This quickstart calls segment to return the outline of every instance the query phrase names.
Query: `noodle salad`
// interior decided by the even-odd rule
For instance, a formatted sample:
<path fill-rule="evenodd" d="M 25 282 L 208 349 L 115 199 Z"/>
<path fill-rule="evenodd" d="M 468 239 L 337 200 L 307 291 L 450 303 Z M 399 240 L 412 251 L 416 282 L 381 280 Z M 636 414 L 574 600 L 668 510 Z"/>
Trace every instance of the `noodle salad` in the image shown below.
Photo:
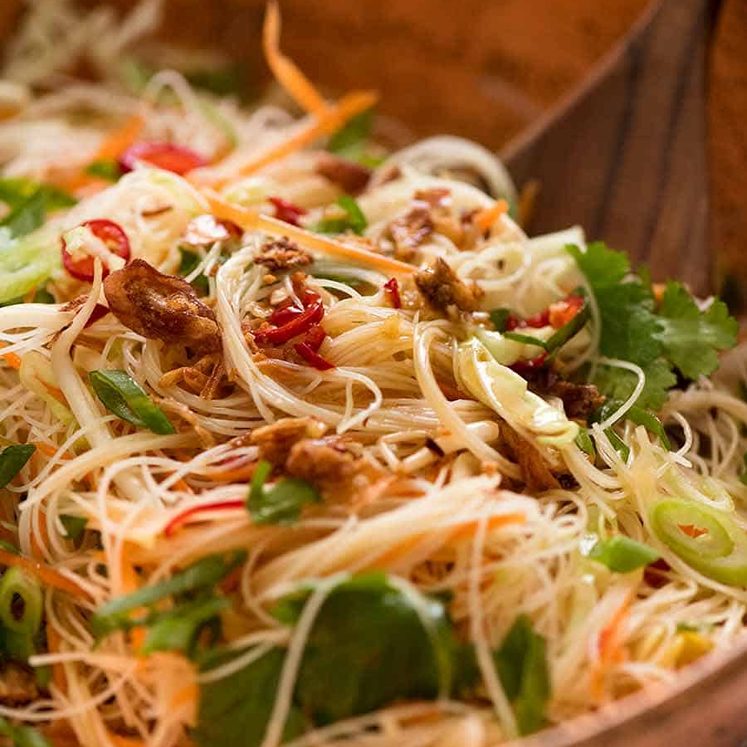
<path fill-rule="evenodd" d="M 150 75 L 137 95 L 119 85 L 111 71 L 120 54 L 157 21 L 158 3 L 143 3 L 120 23 L 99 10 L 72 23 L 69 3 L 43 0 L 17 35 L 0 87 L 0 568 L 0 733 L 17 745 L 264 747 L 336 744 L 488 747 L 583 714 L 649 685 L 674 681 L 679 669 L 740 637 L 747 608 L 747 410 L 743 358 L 734 350 L 738 325 L 718 299 L 697 300 L 677 281 L 657 285 L 622 253 L 586 239 L 579 227 L 529 239 L 514 216 L 518 198 L 503 166 L 482 146 L 442 136 L 388 153 L 367 134 L 376 94 L 358 90 L 328 101 L 279 49 L 279 9 L 268 6 L 262 42 L 269 66 L 300 115 L 269 104 L 245 109 L 233 97 L 210 95 L 173 70 Z M 99 83 L 74 81 L 64 68 L 88 39 Z"/>

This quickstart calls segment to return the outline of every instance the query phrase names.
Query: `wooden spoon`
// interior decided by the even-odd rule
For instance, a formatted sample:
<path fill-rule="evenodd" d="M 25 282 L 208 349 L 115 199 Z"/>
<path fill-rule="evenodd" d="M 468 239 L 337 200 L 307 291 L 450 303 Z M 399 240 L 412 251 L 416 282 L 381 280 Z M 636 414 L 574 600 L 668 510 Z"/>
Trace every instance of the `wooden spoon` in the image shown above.
<path fill-rule="evenodd" d="M 699 294 L 711 291 L 712 261 L 709 249 L 705 103 L 706 61 L 720 0 L 656 0 L 615 48 L 603 58 L 583 85 L 505 147 L 501 153 L 519 186 L 537 178 L 541 188 L 529 231 L 533 233 L 556 230 L 573 222 L 584 227 L 590 239 L 601 239 L 649 265 L 655 279 L 682 278 Z"/>

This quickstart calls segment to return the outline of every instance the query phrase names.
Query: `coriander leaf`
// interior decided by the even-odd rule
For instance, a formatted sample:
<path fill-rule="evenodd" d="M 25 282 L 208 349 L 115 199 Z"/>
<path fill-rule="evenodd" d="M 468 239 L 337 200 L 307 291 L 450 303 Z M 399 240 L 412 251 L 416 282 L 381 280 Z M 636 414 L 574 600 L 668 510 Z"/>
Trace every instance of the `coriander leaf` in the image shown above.
<path fill-rule="evenodd" d="M 260 747 L 274 706 L 285 653 L 283 649 L 273 648 L 242 669 L 226 677 L 201 685 L 197 726 L 192 735 L 200 747 Z M 298 708 L 292 706 L 283 735 L 284 741 L 291 739 L 303 731 L 303 718 Z M 229 656 L 220 652 L 202 670 L 207 671 L 229 660 Z"/>
<path fill-rule="evenodd" d="M 24 466 L 36 450 L 35 446 L 31 444 L 11 444 L 0 450 L 0 488 L 4 488 L 16 475 Z"/>
<path fill-rule="evenodd" d="M 520 734 L 525 735 L 539 730 L 546 723 L 545 710 L 551 693 L 550 680 L 546 656 L 546 644 L 544 638 L 534 632 L 530 619 L 525 615 L 520 615 L 506 635 L 499 649 L 494 652 L 495 665 L 503 688 L 514 709 Z"/>
<path fill-rule="evenodd" d="M 382 573 L 369 573 L 360 575 L 337 586 L 326 599 L 310 633 L 297 680 L 296 703 L 318 723 L 328 723 L 374 710 L 396 700 L 407 698 L 435 698 L 440 691 L 450 692 L 454 683 L 454 660 L 456 645 L 443 603 L 436 598 L 422 596 L 415 602 L 407 595 L 392 586 Z M 302 598 L 297 597 L 281 606 L 286 618 L 300 612 Z M 429 619 L 431 633 L 423 627 L 421 614 Z"/>
<path fill-rule="evenodd" d="M 87 166 L 85 170 L 86 174 L 112 182 L 117 182 L 122 175 L 122 170 L 118 163 L 115 159 L 103 159 L 94 161 Z"/>
<path fill-rule="evenodd" d="M 272 467 L 269 462 L 263 460 L 258 463 L 253 475 L 247 505 L 254 522 L 259 523 L 291 523 L 297 520 L 304 505 L 320 501 L 321 497 L 318 491 L 310 484 L 299 478 L 283 478 L 279 480 L 272 486 L 265 486 L 266 481 L 270 474 Z"/>
<path fill-rule="evenodd" d="M 355 199 L 348 195 L 343 195 L 336 202 L 337 206 L 344 211 L 344 215 L 337 217 L 326 217 L 319 221 L 313 228 L 317 233 L 337 234 L 349 230 L 358 235 L 362 235 L 367 226 L 367 221 L 363 212 Z"/>
<path fill-rule="evenodd" d="M 23 177 L 13 177 L 9 178 L 0 178 L 0 201 L 5 202 L 12 210 L 25 202 L 35 194 L 40 193 L 44 200 L 44 209 L 50 211 L 75 205 L 76 200 L 66 192 L 54 186 L 39 183 L 31 179 Z"/>
<path fill-rule="evenodd" d="M 602 242 L 593 242 L 588 245 L 585 253 L 576 245 L 567 245 L 567 250 L 574 258 L 582 271 L 592 286 L 617 285 L 630 271 L 630 263 L 627 254 L 610 249 Z"/>
<path fill-rule="evenodd" d="M 12 237 L 25 236 L 43 225 L 45 218 L 45 199 L 41 192 L 37 191 L 25 200 L 17 204 L 0 222 L 0 226 L 8 228 Z"/>
<path fill-rule="evenodd" d="M 666 360 L 662 358 L 658 358 L 645 366 L 642 366 L 646 379 L 646 383 L 637 403 L 640 408 L 658 411 L 666 401 L 667 391 L 677 383 L 677 379 Z M 611 398 L 619 400 L 627 400 L 633 392 L 638 379 L 635 374 L 624 369 L 610 367 L 603 365 L 599 365 L 594 376 L 594 382 L 602 393 Z"/>
<path fill-rule="evenodd" d="M 690 379 L 697 379 L 700 375 L 708 376 L 719 367 L 717 351 L 728 349 L 736 344 L 738 329 L 738 322 L 729 315 L 728 309 L 722 301 L 714 300 L 705 311 L 701 312 L 692 297 L 682 284 L 669 281 L 662 299 L 660 310 L 663 327 L 660 338 L 667 356 L 683 375 Z"/>
<path fill-rule="evenodd" d="M 86 517 L 63 514 L 59 517 L 65 531 L 66 538 L 75 541 L 79 540 L 83 533 L 87 525 L 88 520 Z"/>
<path fill-rule="evenodd" d="M 369 109 L 353 117 L 339 130 L 330 137 L 327 148 L 330 152 L 356 160 L 363 155 L 363 150 L 370 135 L 373 123 L 374 113 L 373 109 Z"/>
<path fill-rule="evenodd" d="M 636 541 L 624 535 L 616 535 L 597 541 L 588 552 L 588 557 L 604 565 L 612 571 L 618 573 L 627 573 L 650 564 L 660 558 L 660 553 L 648 545 Z"/>

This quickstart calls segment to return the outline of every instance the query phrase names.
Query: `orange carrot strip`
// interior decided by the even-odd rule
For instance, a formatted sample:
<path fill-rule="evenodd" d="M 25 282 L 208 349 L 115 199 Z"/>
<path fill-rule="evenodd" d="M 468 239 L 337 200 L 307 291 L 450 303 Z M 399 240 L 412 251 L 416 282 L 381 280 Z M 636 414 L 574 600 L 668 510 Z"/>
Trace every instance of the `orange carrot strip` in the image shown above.
<path fill-rule="evenodd" d="M 55 456 L 57 452 L 57 448 L 53 446 L 43 442 L 34 441 L 33 444 L 37 449 L 38 451 L 51 458 Z M 65 460 L 69 460 L 73 458 L 72 455 L 66 453 L 66 454 L 61 455 L 61 458 Z"/>
<path fill-rule="evenodd" d="M 599 661 L 590 674 L 590 693 L 593 700 L 599 702 L 603 699 L 604 691 L 604 674 L 610 665 L 624 660 L 625 656 L 624 650 L 620 643 L 620 631 L 623 623 L 628 616 L 632 595 L 629 594 L 611 617 L 607 624 L 599 632 L 597 643 L 599 654 Z"/>
<path fill-rule="evenodd" d="M 483 209 L 476 214 L 473 219 L 473 223 L 482 231 L 487 231 L 495 222 L 500 217 L 508 211 L 508 202 L 504 199 L 497 199 L 494 204 L 487 208 Z"/>
<path fill-rule="evenodd" d="M 19 567 L 31 575 L 36 577 L 45 584 L 80 598 L 89 596 L 87 592 L 73 580 L 62 574 L 55 569 L 38 561 L 20 555 L 16 555 L 0 547 L 0 565 L 12 567 Z"/>
<path fill-rule="evenodd" d="M 107 739 L 116 747 L 146 747 L 144 741 L 140 739 L 122 736 L 115 733 L 107 729 Z"/>
<path fill-rule="evenodd" d="M 313 85 L 292 60 L 284 55 L 279 48 L 280 29 L 281 25 L 279 7 L 275 0 L 268 4 L 264 22 L 262 43 L 266 60 L 276 80 L 301 108 L 310 113 L 320 115 L 328 109 L 328 105 Z"/>
<path fill-rule="evenodd" d="M 11 367 L 16 370 L 20 369 L 21 363 L 21 359 L 16 353 L 10 352 L 11 353 L 0 354 L 0 358 L 2 358 Z M 7 346 L 9 344 L 4 342 L 0 341 L 0 348 Z"/>
<path fill-rule="evenodd" d="M 110 133 L 100 145 L 98 149 L 94 160 L 114 159 L 119 156 L 137 140 L 145 126 L 145 121 L 142 115 L 138 114 L 134 114 L 119 128 Z"/>
<path fill-rule="evenodd" d="M 356 246 L 346 244 L 292 225 L 269 216 L 260 214 L 241 207 L 230 204 L 211 190 L 204 190 L 212 212 L 218 218 L 231 221 L 246 230 L 258 230 L 273 236 L 286 237 L 309 249 L 364 265 L 375 267 L 385 272 L 397 274 L 409 274 L 415 272 L 416 267 Z"/>
<path fill-rule="evenodd" d="M 310 145 L 319 138 L 332 133 L 341 128 L 349 119 L 373 106 L 378 98 L 376 93 L 368 91 L 361 91 L 348 94 L 337 103 L 330 106 L 303 129 L 297 132 L 289 138 L 244 164 L 238 172 L 245 177 L 256 172 L 268 165 Z M 215 186 L 219 186 L 228 180 L 217 181 Z"/>
<path fill-rule="evenodd" d="M 93 161 L 116 159 L 120 155 L 138 139 L 145 125 L 145 121 L 141 114 L 134 114 L 127 119 L 124 124 L 107 135 L 98 148 L 94 157 Z M 69 190 L 74 191 L 95 182 L 100 181 L 97 177 L 93 177 L 83 171 L 79 171 L 67 179 L 60 180 L 59 185 Z"/>

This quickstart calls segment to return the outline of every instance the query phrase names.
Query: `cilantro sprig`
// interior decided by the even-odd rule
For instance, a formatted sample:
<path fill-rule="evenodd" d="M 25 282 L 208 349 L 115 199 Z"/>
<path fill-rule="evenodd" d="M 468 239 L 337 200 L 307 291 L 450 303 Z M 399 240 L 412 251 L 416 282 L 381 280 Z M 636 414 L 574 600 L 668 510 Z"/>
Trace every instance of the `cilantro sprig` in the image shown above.
<path fill-rule="evenodd" d="M 573 244 L 566 247 L 586 277 L 597 303 L 601 322 L 600 353 L 604 356 L 632 362 L 641 367 L 646 375 L 646 384 L 637 402 L 639 408 L 657 410 L 664 404 L 669 390 L 677 384 L 678 376 L 691 380 L 712 374 L 718 366 L 718 352 L 732 347 L 736 344 L 738 324 L 729 314 L 725 304 L 716 299 L 703 311 L 680 282 L 669 281 L 658 305 L 651 285 L 645 277 L 632 271 L 628 255 L 608 248 L 603 242 L 590 243 L 585 252 Z M 599 365 L 592 379 L 602 393 L 612 399 L 626 400 L 636 385 L 636 376 L 627 370 Z"/>

